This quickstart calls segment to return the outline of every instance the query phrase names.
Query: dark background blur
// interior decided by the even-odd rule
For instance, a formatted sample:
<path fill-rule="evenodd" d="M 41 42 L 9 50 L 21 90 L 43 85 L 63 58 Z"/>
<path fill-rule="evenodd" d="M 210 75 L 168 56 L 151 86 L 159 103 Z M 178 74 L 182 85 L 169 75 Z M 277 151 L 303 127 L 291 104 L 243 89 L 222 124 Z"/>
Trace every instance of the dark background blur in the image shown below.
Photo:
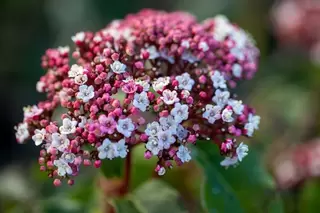
<path fill-rule="evenodd" d="M 40 58 L 47 48 L 60 46 L 71 45 L 71 38 L 76 32 L 86 30 L 95 31 L 107 25 L 111 20 L 123 18 L 127 13 L 134 13 L 144 8 L 151 8 L 169 11 L 182 10 L 193 14 L 200 20 L 219 14 L 223 14 L 253 35 L 261 52 L 261 58 L 260 69 L 253 80 L 241 83 L 238 92 L 240 97 L 257 109 L 257 114 L 261 115 L 262 119 L 261 128 L 248 143 L 260 150 L 263 167 L 270 171 L 277 178 L 283 178 L 277 176 L 277 166 L 281 164 L 273 160 L 281 156 L 297 144 L 303 144 L 312 139 L 317 138 L 320 131 L 320 93 L 320 66 L 312 63 L 306 50 L 292 45 L 286 46 L 281 43 L 273 30 L 270 14 L 275 1 L 271 0 L 165 0 L 158 1 L 152 0 L 27 0 L 0 0 L 0 95 L 1 99 L 0 112 L 1 129 L 0 168 L 0 198 L 10 189 L 11 183 L 20 189 L 12 194 L 18 194 L 24 189 L 28 192 L 26 197 L 31 197 L 33 192 L 27 191 L 33 186 L 26 177 L 37 160 L 38 150 L 32 142 L 22 146 L 15 143 L 13 126 L 23 119 L 22 107 L 33 104 L 45 97 L 36 92 L 35 86 L 43 71 L 40 66 Z M 288 187 L 291 194 L 295 192 L 290 189 L 299 190 L 300 178 Z M 301 212 L 318 212 L 315 206 L 306 209 L 306 204 L 302 203 L 301 208 L 306 210 Z M 312 186 L 313 190 L 319 189 L 318 180 Z M 282 167 L 281 171 L 289 174 L 290 170 L 286 171 L 286 167 Z M 309 200 L 311 195 L 307 193 L 307 198 L 300 198 Z"/>

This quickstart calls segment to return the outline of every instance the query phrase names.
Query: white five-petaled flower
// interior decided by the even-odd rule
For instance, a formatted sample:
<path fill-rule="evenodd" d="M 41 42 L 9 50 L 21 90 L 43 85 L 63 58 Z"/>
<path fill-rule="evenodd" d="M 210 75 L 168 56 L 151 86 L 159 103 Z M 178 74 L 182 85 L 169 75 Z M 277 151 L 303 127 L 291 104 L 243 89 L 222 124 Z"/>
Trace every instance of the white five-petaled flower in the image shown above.
<path fill-rule="evenodd" d="M 213 33 L 214 34 L 213 36 L 217 41 L 221 41 L 225 40 L 226 36 L 227 36 L 233 31 L 233 27 L 231 25 L 229 21 L 226 17 L 222 15 L 219 15 L 214 18 L 215 22 L 215 27 Z"/>
<path fill-rule="evenodd" d="M 145 80 L 138 79 L 134 81 L 136 82 L 135 83 L 143 87 L 143 91 L 149 91 L 150 87 L 149 81 Z"/>
<path fill-rule="evenodd" d="M 189 162 L 191 159 L 190 150 L 186 147 L 182 145 L 180 145 L 178 149 L 178 152 L 176 153 L 178 158 L 180 159 L 182 163 Z"/>
<path fill-rule="evenodd" d="M 78 91 L 77 97 L 78 99 L 82 99 L 83 102 L 87 102 L 94 97 L 94 87 L 91 85 L 92 86 L 82 85 L 79 88 L 79 93 Z"/>
<path fill-rule="evenodd" d="M 64 118 L 62 124 L 63 125 L 59 127 L 60 133 L 63 134 L 68 135 L 66 134 L 71 134 L 76 132 L 77 121 L 69 119 L 70 118 Z"/>
<path fill-rule="evenodd" d="M 240 78 L 242 74 L 242 67 L 238 64 L 234 64 L 232 67 L 232 73 L 235 77 Z"/>
<path fill-rule="evenodd" d="M 70 142 L 66 135 L 57 133 L 53 133 L 52 136 L 52 141 L 51 146 L 57 149 L 61 152 L 65 152 L 68 148 L 70 144 Z"/>
<path fill-rule="evenodd" d="M 126 72 L 126 65 L 122 63 L 119 61 L 114 61 L 110 66 L 112 70 L 114 73 L 119 74 Z"/>
<path fill-rule="evenodd" d="M 148 47 L 146 47 L 148 48 L 144 50 L 147 51 L 149 54 L 149 59 L 155 59 L 159 57 L 160 55 L 158 51 L 154 45 Z"/>
<path fill-rule="evenodd" d="M 181 46 L 187 49 L 190 47 L 190 42 L 187 40 L 182 40 L 181 42 Z"/>
<path fill-rule="evenodd" d="M 46 131 L 44 128 L 40 130 L 38 129 L 37 128 L 34 132 L 34 136 L 33 134 L 32 139 L 34 141 L 36 146 L 39 146 L 41 143 L 42 145 L 42 143 L 45 138 Z"/>
<path fill-rule="evenodd" d="M 213 81 L 213 85 L 216 89 L 220 88 L 223 89 L 227 88 L 226 81 L 223 75 L 217 70 L 213 72 L 215 73 L 211 76 L 212 83 Z"/>
<path fill-rule="evenodd" d="M 158 140 L 158 138 L 153 136 L 148 138 L 148 143 L 147 141 L 146 148 L 154 155 L 158 155 L 158 153 L 162 150 L 163 150 L 164 146 L 163 148 L 163 142 Z"/>
<path fill-rule="evenodd" d="M 155 91 L 161 91 L 165 88 L 164 87 L 168 85 L 170 81 L 170 77 L 160 77 L 156 79 L 156 80 L 152 82 L 152 86 Z"/>
<path fill-rule="evenodd" d="M 260 116 L 254 115 L 250 113 L 248 116 L 248 122 L 251 123 L 252 123 L 252 124 L 254 128 L 254 129 L 258 129 L 259 128 L 260 120 Z"/>
<path fill-rule="evenodd" d="M 146 135 L 151 136 L 157 136 L 157 134 L 160 130 L 161 132 L 161 128 L 159 123 L 155 121 L 154 122 L 147 124 L 147 127 L 145 131 Z"/>
<path fill-rule="evenodd" d="M 173 144 L 176 140 L 174 136 L 173 136 L 171 131 L 169 130 L 166 130 L 158 132 L 157 137 L 158 135 L 159 143 L 160 141 L 163 145 L 164 150 L 165 149 L 169 149 L 171 144 Z"/>
<path fill-rule="evenodd" d="M 247 145 L 245 143 L 244 145 L 242 141 L 238 147 L 237 147 L 236 151 L 238 160 L 241 162 L 246 155 L 247 157 L 249 149 Z"/>
<path fill-rule="evenodd" d="M 246 131 L 246 135 L 250 137 L 252 137 L 253 134 L 255 129 L 253 124 L 249 122 L 250 123 L 246 123 L 244 127 L 244 128 Z"/>
<path fill-rule="evenodd" d="M 85 33 L 84 32 L 80 32 L 78 33 L 74 36 L 72 36 L 72 41 L 75 42 L 83 42 L 85 38 Z"/>
<path fill-rule="evenodd" d="M 124 119 L 119 119 L 117 124 L 117 128 L 116 126 L 118 132 L 122 134 L 126 137 L 130 137 L 132 132 L 133 130 L 134 132 L 135 127 L 131 119 L 130 118 L 126 118 Z"/>
<path fill-rule="evenodd" d="M 176 134 L 179 140 L 181 141 L 187 137 L 188 133 L 188 132 L 180 123 L 177 127 L 177 129 Z"/>
<path fill-rule="evenodd" d="M 59 53 L 63 55 L 69 53 L 70 49 L 69 46 L 60 47 L 62 46 L 58 47 L 58 49 Z"/>
<path fill-rule="evenodd" d="M 36 85 L 36 90 L 41 93 L 42 92 L 46 91 L 45 90 L 45 88 L 46 84 L 44 82 L 40 81 L 38 81 Z"/>
<path fill-rule="evenodd" d="M 85 74 L 81 74 L 77 75 L 74 79 L 74 82 L 78 85 L 82 85 L 86 83 L 88 79 L 87 75 Z"/>
<path fill-rule="evenodd" d="M 175 103 L 175 105 L 173 109 L 172 109 L 170 113 L 174 118 L 174 119 L 176 122 L 177 123 L 181 123 L 182 121 L 187 119 L 189 115 L 188 109 L 188 105 L 185 104 Z"/>
<path fill-rule="evenodd" d="M 162 130 L 170 130 L 172 134 L 176 134 L 177 126 L 177 122 L 175 121 L 173 116 L 170 115 L 166 117 L 160 117 L 159 121 L 161 126 Z"/>
<path fill-rule="evenodd" d="M 125 139 L 123 139 L 119 140 L 116 144 L 116 147 L 117 155 L 122 158 L 125 158 L 127 155 L 128 151 L 127 147 L 128 147 L 125 142 Z"/>
<path fill-rule="evenodd" d="M 98 156 L 100 159 L 104 159 L 107 158 L 111 160 L 112 159 L 116 157 L 118 157 L 117 146 L 117 144 L 116 143 L 112 143 L 107 137 L 103 142 L 97 149 L 99 153 L 98 152 Z"/>
<path fill-rule="evenodd" d="M 178 88 L 181 89 L 192 91 L 191 90 L 195 82 L 191 77 L 190 79 L 190 74 L 188 73 L 183 73 L 182 75 L 176 76 L 176 80 L 180 83 L 179 84 Z"/>
<path fill-rule="evenodd" d="M 177 93 L 176 91 L 172 91 L 168 89 L 166 89 L 162 92 L 162 96 L 161 98 L 164 102 L 165 104 L 169 105 L 174 104 L 174 103 L 179 101 L 179 98 L 177 97 Z"/>
<path fill-rule="evenodd" d="M 20 123 L 19 125 L 15 127 L 16 132 L 15 135 L 18 142 L 21 143 L 29 137 L 28 124 L 26 123 Z"/>
<path fill-rule="evenodd" d="M 221 117 L 221 109 L 223 109 L 219 106 L 218 105 L 214 106 L 210 104 L 207 104 L 205 110 L 205 111 L 202 116 L 207 119 L 209 123 L 213 124 L 215 121 L 220 119 Z"/>
<path fill-rule="evenodd" d="M 238 162 L 238 160 L 237 156 L 233 156 L 235 157 L 224 157 L 226 158 L 222 161 L 220 163 L 221 166 L 228 167 L 234 165 L 232 166 L 236 166 Z"/>
<path fill-rule="evenodd" d="M 34 105 L 32 106 L 24 107 L 23 109 L 24 113 L 24 117 L 25 119 L 29 118 L 33 118 L 31 117 L 39 115 L 43 112 L 43 109 L 39 108 L 37 107 L 39 106 Z"/>
<path fill-rule="evenodd" d="M 209 50 L 209 47 L 207 43 L 203 41 L 201 41 L 198 46 L 198 48 L 204 52 L 205 52 Z"/>
<path fill-rule="evenodd" d="M 229 108 L 225 108 L 222 112 L 222 116 L 221 116 L 223 121 L 226 122 L 233 122 L 234 120 L 233 116 L 232 118 L 233 112 L 233 110 Z"/>
<path fill-rule="evenodd" d="M 76 64 L 75 64 L 73 65 L 72 65 L 68 73 L 68 76 L 71 78 L 73 78 L 77 76 L 78 75 L 84 74 L 83 73 L 84 70 L 83 67 Z"/>
<path fill-rule="evenodd" d="M 72 169 L 67 162 L 62 159 L 57 159 L 59 160 L 54 160 L 54 165 L 58 168 L 57 170 L 57 174 L 60 176 L 65 176 L 66 174 L 71 175 L 73 173 Z"/>
<path fill-rule="evenodd" d="M 230 106 L 231 106 L 235 114 L 240 115 L 242 114 L 244 109 L 244 105 L 243 105 L 241 100 L 239 100 L 229 99 L 228 104 Z"/>
<path fill-rule="evenodd" d="M 85 116 L 79 116 L 80 120 L 79 124 L 78 122 L 78 127 L 83 128 L 84 128 L 88 120 Z"/>
<path fill-rule="evenodd" d="M 219 89 L 218 88 L 215 92 L 215 96 L 212 99 L 212 101 L 221 107 L 224 107 L 228 102 L 230 95 L 229 91 L 222 91 Z"/>
<path fill-rule="evenodd" d="M 166 170 L 164 167 L 161 167 L 158 171 L 158 175 L 161 176 L 163 176 L 165 174 Z"/>
<path fill-rule="evenodd" d="M 76 158 L 76 155 L 72 153 L 70 153 L 66 152 L 62 154 L 61 159 L 62 159 L 66 162 L 69 163 L 73 163 Z"/>
<path fill-rule="evenodd" d="M 144 112 L 144 110 L 145 112 L 148 105 L 149 107 L 150 102 L 147 95 L 147 92 L 144 91 L 139 94 L 140 93 L 136 93 L 134 96 L 133 105 L 134 106 Z"/>

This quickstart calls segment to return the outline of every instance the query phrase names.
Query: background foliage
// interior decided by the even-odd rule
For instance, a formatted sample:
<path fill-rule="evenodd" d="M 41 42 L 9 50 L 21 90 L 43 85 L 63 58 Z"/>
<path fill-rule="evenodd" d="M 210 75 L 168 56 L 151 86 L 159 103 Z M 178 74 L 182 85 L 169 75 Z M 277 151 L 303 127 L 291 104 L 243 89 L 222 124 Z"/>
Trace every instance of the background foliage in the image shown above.
<path fill-rule="evenodd" d="M 115 207 L 118 212 L 133 213 L 138 212 L 159 213 L 164 211 L 177 213 L 188 212 L 265 213 L 299 212 L 308 213 L 319 212 L 320 186 L 316 175 L 311 178 L 306 177 L 288 186 L 280 183 L 275 172 L 280 163 L 274 160 L 280 156 L 286 158 L 288 150 L 294 145 L 301 144 L 317 137 L 320 131 L 320 95 L 320 67 L 312 64 L 303 50 L 296 48 L 283 48 L 274 36 L 269 12 L 274 1 L 270 0 L 164 0 L 160 1 L 140 0 L 119 0 L 115 1 L 103 0 L 49 0 L 45 1 L 37 0 L 22 1 L 18 0 L 0 0 L 1 25 L 0 80 L 2 134 L 0 154 L 0 212 L 11 213 L 33 212 L 56 213 L 100 212 L 104 209 Z M 253 81 L 243 83 L 240 87 L 239 95 L 256 108 L 262 119 L 261 127 L 252 140 L 245 142 L 250 144 L 250 153 L 239 167 L 226 170 L 218 165 L 221 159 L 215 147 L 200 141 L 194 150 L 193 156 L 196 161 L 170 171 L 162 179 L 152 179 L 154 160 L 144 161 L 141 147 L 136 149 L 133 154 L 133 165 L 130 194 L 123 199 L 113 200 L 109 206 L 105 206 L 106 200 L 97 184 L 101 175 L 96 169 L 89 169 L 77 179 L 74 187 L 64 186 L 56 189 L 45 175 L 39 172 L 36 163 L 38 149 L 31 143 L 23 146 L 15 144 L 12 128 L 13 124 L 20 120 L 22 115 L 21 108 L 42 98 L 35 90 L 35 84 L 42 73 L 40 66 L 40 57 L 47 48 L 71 43 L 70 37 L 77 31 L 88 30 L 94 31 L 106 25 L 110 21 L 147 7 L 168 10 L 186 10 L 197 16 L 199 20 L 222 13 L 252 34 L 261 50 L 261 67 Z M 107 169 L 115 167 L 108 164 L 101 171 L 109 177 L 111 172 L 116 174 L 121 171 Z M 289 164 L 281 169 L 290 176 Z M 116 180 L 110 183 L 116 185 Z"/>

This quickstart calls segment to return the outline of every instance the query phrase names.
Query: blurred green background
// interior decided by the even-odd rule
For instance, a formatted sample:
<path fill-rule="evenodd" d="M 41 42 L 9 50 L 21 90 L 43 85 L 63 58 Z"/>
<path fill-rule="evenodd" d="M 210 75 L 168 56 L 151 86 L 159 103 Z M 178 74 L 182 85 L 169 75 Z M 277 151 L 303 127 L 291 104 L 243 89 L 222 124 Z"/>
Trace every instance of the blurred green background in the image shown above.
<path fill-rule="evenodd" d="M 14 139 L 13 125 L 22 119 L 22 107 L 36 102 L 44 97 L 36 93 L 35 86 L 37 81 L 43 73 L 40 66 L 40 57 L 47 48 L 63 45 L 71 45 L 71 36 L 80 31 L 86 30 L 95 31 L 103 27 L 112 20 L 123 18 L 126 14 L 136 12 L 145 7 L 170 11 L 181 10 L 192 13 L 200 20 L 220 14 L 224 14 L 231 20 L 253 35 L 261 52 L 260 69 L 252 81 L 242 82 L 238 89 L 239 96 L 254 107 L 262 118 L 261 127 L 250 141 L 245 142 L 250 145 L 251 153 L 238 168 L 225 170 L 218 165 L 221 159 L 217 150 L 212 151 L 213 155 L 202 154 L 205 158 L 198 161 L 212 168 L 209 173 L 205 168 L 202 172 L 193 162 L 170 172 L 163 178 L 173 199 L 166 201 L 169 210 L 158 204 L 157 210 L 147 210 L 147 212 L 203 212 L 204 201 L 210 212 L 250 212 L 254 213 L 263 212 L 279 213 L 284 212 L 318 213 L 320 208 L 320 184 L 318 178 L 320 171 L 320 154 L 309 154 L 320 146 L 316 139 L 320 132 L 320 67 L 312 63 L 306 51 L 293 45 L 288 48 L 280 44 L 273 31 L 270 13 L 275 1 L 269 0 L 112 0 L 0 0 L 0 7 L 0 61 L 1 127 L 1 131 L 0 168 L 0 212 L 11 213 L 56 212 L 100 212 L 100 195 L 95 186 L 96 170 L 89 169 L 76 180 L 79 183 L 72 187 L 65 186 L 58 189 L 53 187 L 51 181 L 38 171 L 37 161 L 38 149 L 31 144 L 17 145 Z M 151 173 L 154 162 L 143 160 L 142 150 L 136 149 L 132 184 L 134 195 L 140 199 L 141 191 L 134 189 L 143 183 Z M 162 186 L 156 185 L 152 188 L 160 193 L 157 199 L 167 199 L 168 191 L 161 192 Z M 174 198 L 183 204 L 186 210 L 176 209 L 170 206 Z M 194 155 L 196 155 L 209 148 L 199 146 Z M 203 182 L 204 176 L 212 187 L 204 187 Z M 230 208 L 220 207 L 224 201 Z M 240 205 L 243 211 L 231 207 Z"/>

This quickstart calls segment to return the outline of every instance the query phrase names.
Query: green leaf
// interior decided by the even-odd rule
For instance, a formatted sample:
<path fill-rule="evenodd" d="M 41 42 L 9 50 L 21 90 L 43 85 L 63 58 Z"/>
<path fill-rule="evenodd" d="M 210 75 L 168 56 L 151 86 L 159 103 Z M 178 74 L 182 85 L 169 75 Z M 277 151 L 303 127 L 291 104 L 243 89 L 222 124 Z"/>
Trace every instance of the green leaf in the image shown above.
<path fill-rule="evenodd" d="M 203 185 L 203 193 L 202 191 L 204 209 L 205 207 L 209 213 L 228 212 L 241 213 L 243 212 L 239 202 L 235 193 L 228 183 L 218 171 L 215 167 L 210 161 L 211 160 L 210 155 L 210 149 L 205 149 L 205 146 L 199 146 L 201 143 L 197 143 L 197 148 L 193 150 L 194 157 L 202 167 L 206 176 L 205 181 Z M 209 145 L 213 146 L 213 145 L 207 142 Z"/>
<path fill-rule="evenodd" d="M 274 198 L 271 200 L 268 206 L 268 213 L 284 213 L 284 207 L 282 199 L 280 195 L 281 194 L 275 194 Z"/>
<path fill-rule="evenodd" d="M 152 180 L 147 182 L 136 190 L 135 190 L 133 194 L 134 200 L 137 206 L 141 206 L 144 210 L 144 212 L 153 213 L 173 212 L 176 213 L 183 213 L 188 212 L 184 206 L 180 196 L 175 190 L 160 180 Z"/>
<path fill-rule="evenodd" d="M 117 199 L 113 201 L 116 211 L 116 213 L 142 213 L 132 201 L 133 200 L 127 199 Z"/>
<path fill-rule="evenodd" d="M 116 158 L 112 160 L 103 160 L 100 168 L 104 176 L 108 178 L 121 177 L 123 176 L 124 171 L 124 167 L 125 159 L 121 158 Z"/>

